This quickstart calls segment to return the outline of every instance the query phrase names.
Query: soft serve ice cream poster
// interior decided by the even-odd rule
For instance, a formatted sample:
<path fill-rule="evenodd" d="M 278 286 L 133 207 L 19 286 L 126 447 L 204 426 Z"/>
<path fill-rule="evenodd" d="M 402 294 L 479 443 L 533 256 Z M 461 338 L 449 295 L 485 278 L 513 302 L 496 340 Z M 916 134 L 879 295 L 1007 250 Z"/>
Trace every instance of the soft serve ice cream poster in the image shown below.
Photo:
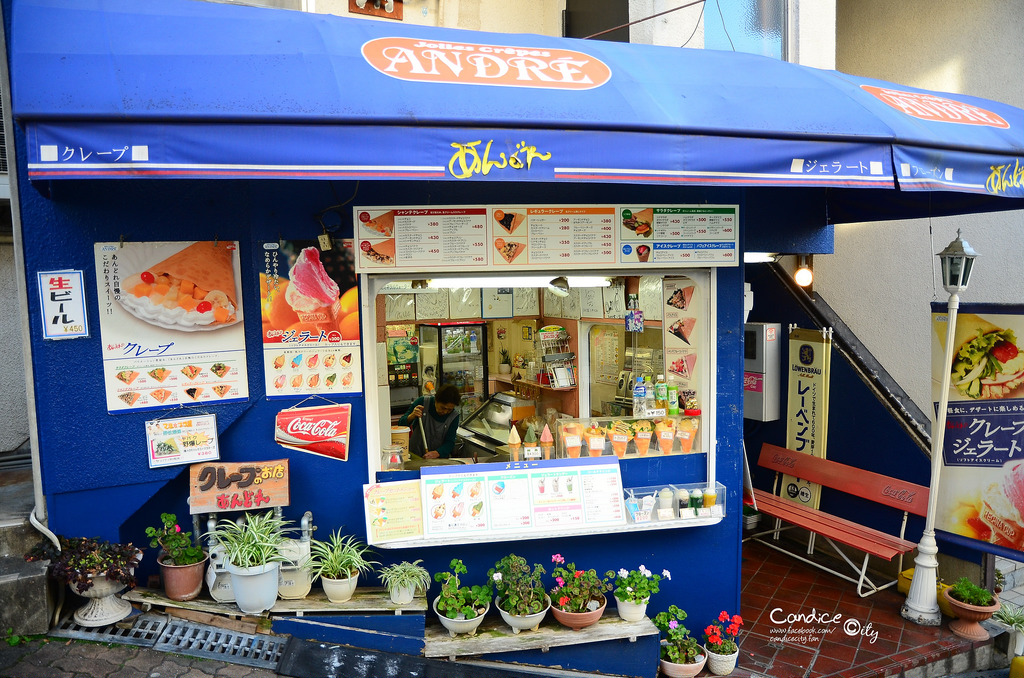
<path fill-rule="evenodd" d="M 264 243 L 259 248 L 259 284 L 261 303 L 264 370 L 267 398 L 280 398 L 319 394 L 324 395 L 361 392 L 360 323 L 358 309 L 358 292 L 353 264 L 352 242 L 336 239 L 329 250 L 321 250 L 316 241 L 292 240 Z"/>
<path fill-rule="evenodd" d="M 106 401 L 108 412 L 140 411 L 245 401 L 248 397 L 238 245 L 236 241 L 96 242 L 95 255 Z"/>
<path fill-rule="evenodd" d="M 1024 552 L 1024 344 L 1024 305 L 963 304 L 956 320 L 951 364 L 945 364 L 948 317 L 945 304 L 933 305 L 932 364 L 933 402 L 938 406 L 944 370 L 951 376 L 943 444 L 943 464 L 938 492 L 937 528 L 984 542 Z"/>

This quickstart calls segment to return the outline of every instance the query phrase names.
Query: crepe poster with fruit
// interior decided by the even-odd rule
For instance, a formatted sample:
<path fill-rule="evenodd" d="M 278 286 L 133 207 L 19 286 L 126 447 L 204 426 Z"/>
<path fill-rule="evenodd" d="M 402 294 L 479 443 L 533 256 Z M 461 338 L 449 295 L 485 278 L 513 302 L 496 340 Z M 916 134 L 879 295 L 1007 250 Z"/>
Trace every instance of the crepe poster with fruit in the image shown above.
<path fill-rule="evenodd" d="M 707 372 L 703 357 L 708 354 L 707 343 L 711 320 L 709 316 L 705 277 L 700 274 L 694 273 L 683 276 L 664 279 L 662 289 L 663 339 L 665 362 L 665 375 L 668 381 L 678 387 L 681 404 L 687 397 L 696 396 L 699 402 L 703 400 L 704 388 L 702 384 Z"/>
<path fill-rule="evenodd" d="M 981 543 L 1010 549 L 1024 552 L 1024 347 L 1024 305 L 961 304 L 953 335 L 952 358 L 948 363 L 945 356 L 948 325 L 948 314 L 945 302 L 932 306 L 932 395 L 935 407 L 939 407 L 943 376 L 950 378 L 942 449 L 943 468 L 939 477 L 936 527 Z"/>
<path fill-rule="evenodd" d="M 235 241 L 213 240 L 208 241 L 96 243 L 95 250 L 107 408 L 111 412 L 137 411 L 248 400 L 248 390 L 238 247 Z M 222 395 L 211 388 L 214 384 L 231 386 Z"/>
<path fill-rule="evenodd" d="M 295 407 L 284 410 L 276 415 L 274 441 L 285 447 L 342 461 L 347 461 L 349 446 L 349 434 L 351 414 L 351 405 L 329 402 L 329 404 L 310 407 Z"/>
<path fill-rule="evenodd" d="M 285 240 L 259 244 L 257 252 L 261 306 L 263 361 L 267 398 L 358 393 L 362 390 L 359 299 L 355 273 L 353 240 L 332 240 L 330 249 L 321 249 L 321 242 L 314 240 Z M 378 215 L 382 229 L 387 227 L 387 215 Z"/>

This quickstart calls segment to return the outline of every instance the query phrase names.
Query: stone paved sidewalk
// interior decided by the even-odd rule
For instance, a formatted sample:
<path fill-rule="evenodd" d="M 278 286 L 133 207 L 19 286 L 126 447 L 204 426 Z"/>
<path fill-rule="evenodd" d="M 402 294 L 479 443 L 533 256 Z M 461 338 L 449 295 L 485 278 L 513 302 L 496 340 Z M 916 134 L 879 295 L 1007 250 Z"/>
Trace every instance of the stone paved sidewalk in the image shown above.
<path fill-rule="evenodd" d="M 243 666 L 214 660 L 191 657 L 128 645 L 106 644 L 57 638 L 43 638 L 12 647 L 0 639 L 0 678 L 200 678 L 216 676 L 222 678 L 276 678 L 277 674 L 272 670 Z"/>

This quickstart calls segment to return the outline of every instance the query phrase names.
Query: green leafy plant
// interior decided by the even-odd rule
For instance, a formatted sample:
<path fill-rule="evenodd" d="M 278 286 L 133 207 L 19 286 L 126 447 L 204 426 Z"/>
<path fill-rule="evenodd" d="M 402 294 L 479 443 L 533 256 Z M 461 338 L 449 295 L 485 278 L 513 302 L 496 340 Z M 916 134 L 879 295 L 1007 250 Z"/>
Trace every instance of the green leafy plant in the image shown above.
<path fill-rule="evenodd" d="M 743 622 L 742 618 L 738 615 L 730 615 L 724 609 L 719 615 L 704 631 L 705 645 L 708 650 L 717 654 L 730 655 L 738 650 L 736 640 Z"/>
<path fill-rule="evenodd" d="M 663 577 L 671 581 L 671 574 L 666 568 L 661 575 L 654 574 L 641 563 L 638 570 L 627 571 L 624 567 L 617 572 L 609 570 L 605 575 L 609 578 L 614 578 L 614 596 L 620 600 L 640 604 L 647 602 L 650 596 L 660 591 L 659 582 Z"/>
<path fill-rule="evenodd" d="M 5 635 L 5 640 L 8 645 L 12 647 L 27 643 L 30 639 L 28 636 L 16 634 L 15 635 L 13 627 L 7 627 Z"/>
<path fill-rule="evenodd" d="M 328 540 L 324 541 L 313 539 L 310 544 L 311 556 L 304 566 L 314 578 L 320 577 L 330 579 L 345 579 L 372 571 L 373 565 L 380 564 L 365 557 L 371 552 L 367 545 L 353 536 L 343 536 L 340 528 L 332 532 Z"/>
<path fill-rule="evenodd" d="M 566 563 L 561 554 L 554 554 L 551 561 L 557 565 L 552 571 L 556 584 L 550 591 L 552 605 L 563 611 L 570 612 L 585 612 L 599 608 L 606 592 L 612 588 L 606 577 L 599 576 L 595 569 L 577 570 L 574 563 Z"/>
<path fill-rule="evenodd" d="M 122 544 L 96 538 L 58 537 L 60 550 L 48 540 L 41 540 L 25 557 L 25 561 L 49 560 L 48 573 L 64 583 L 72 584 L 79 594 L 93 587 L 93 577 L 101 574 L 112 580 L 125 584 L 129 588 L 134 588 L 136 584 L 134 569 L 139 563 L 143 553 L 131 543 Z"/>
<path fill-rule="evenodd" d="M 501 347 L 499 350 L 499 363 L 502 364 L 512 365 L 512 360 L 511 355 L 507 348 Z"/>
<path fill-rule="evenodd" d="M 687 613 L 675 605 L 671 605 L 667 612 L 659 612 L 652 621 L 662 634 L 663 642 L 660 651 L 661 658 L 672 663 L 685 664 L 696 663 L 704 653 L 698 641 L 690 636 L 687 628 L 681 624 L 687 618 Z"/>
<path fill-rule="evenodd" d="M 949 589 L 950 596 L 959 601 L 966 604 L 983 607 L 991 606 L 995 603 L 995 599 L 992 593 L 986 589 L 973 583 L 966 577 L 960 577 Z"/>
<path fill-rule="evenodd" d="M 170 565 L 188 565 L 200 562 L 206 558 L 206 554 L 201 547 L 192 543 L 191 537 L 192 533 L 182 531 L 175 514 L 161 513 L 162 526 L 158 528 L 150 527 L 146 528 L 146 535 L 151 538 L 150 547 L 155 548 L 159 546 L 165 551 L 166 555 L 163 562 Z"/>
<path fill-rule="evenodd" d="M 538 613 L 546 609 L 547 605 L 545 586 L 542 580 L 545 570 L 540 564 L 534 564 L 532 571 L 526 559 L 511 553 L 500 560 L 487 573 L 500 599 L 499 607 L 512 614 L 522 616 Z"/>
<path fill-rule="evenodd" d="M 378 574 L 383 584 L 389 592 L 410 586 L 417 590 L 426 590 L 429 586 L 431 580 L 429 571 L 420 565 L 422 559 L 411 562 L 403 562 L 383 567 L 379 570 Z"/>
<path fill-rule="evenodd" d="M 1024 633 L 1024 606 L 1016 605 L 1010 602 L 1001 602 L 1001 608 L 993 614 L 993 618 L 1016 631 Z"/>
<path fill-rule="evenodd" d="M 449 619 L 456 619 L 461 617 L 465 619 L 473 619 L 485 612 L 490 602 L 492 591 L 489 584 L 468 586 L 463 584 L 458 576 L 467 574 L 467 569 L 461 559 L 452 559 L 449 571 L 435 573 L 434 580 L 441 583 L 441 591 L 436 603 L 437 611 Z"/>
<path fill-rule="evenodd" d="M 237 568 L 244 568 L 262 566 L 272 562 L 281 562 L 287 560 L 281 551 L 290 522 L 276 516 L 272 510 L 261 514 L 249 514 L 244 522 L 240 523 L 227 519 L 221 519 L 211 531 L 207 534 L 217 540 L 223 547 L 228 561 Z"/>
<path fill-rule="evenodd" d="M 1000 569 L 996 568 L 994 571 L 994 591 L 997 593 L 1001 592 L 1005 584 L 1005 575 Z"/>

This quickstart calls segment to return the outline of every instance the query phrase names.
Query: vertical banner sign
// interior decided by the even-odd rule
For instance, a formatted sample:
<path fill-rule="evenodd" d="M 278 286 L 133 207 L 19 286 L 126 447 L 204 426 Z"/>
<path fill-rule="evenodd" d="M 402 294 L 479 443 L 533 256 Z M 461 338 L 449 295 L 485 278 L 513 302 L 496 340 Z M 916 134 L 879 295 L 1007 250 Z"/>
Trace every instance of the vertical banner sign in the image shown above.
<path fill-rule="evenodd" d="M 316 240 L 284 240 L 259 244 L 258 262 L 262 328 L 263 358 L 266 394 L 269 399 L 322 394 L 358 393 L 362 392 L 358 293 L 352 258 L 352 241 L 334 240 L 331 249 L 321 250 Z"/>
<path fill-rule="evenodd" d="M 937 501 L 936 528 L 957 534 L 985 543 L 1024 552 L 1024 349 L 1024 305 L 963 304 L 956 320 L 951 364 L 945 364 L 948 317 L 945 304 L 934 304 L 932 311 L 932 397 L 936 407 L 940 398 L 944 371 L 950 378 Z"/>
<path fill-rule="evenodd" d="M 681 418 L 675 428 L 680 444 L 680 451 L 684 454 L 708 451 L 710 443 L 709 433 L 702 424 L 701 418 L 691 413 L 706 406 L 710 375 L 714 373 L 710 361 L 709 344 L 712 326 L 710 318 L 710 274 L 693 271 L 686 276 L 667 278 L 663 281 L 663 341 L 666 375 L 670 389 L 675 385 L 679 398 L 679 415 L 689 410 L 692 415 Z M 672 418 L 667 418 L 664 423 L 655 424 L 655 434 L 666 455 L 673 447 L 672 439 L 662 427 L 671 427 Z"/>
<path fill-rule="evenodd" d="M 832 343 L 830 333 L 826 336 L 822 331 L 796 328 L 790 334 L 788 401 L 787 448 L 820 458 L 825 458 L 827 439 L 830 361 Z M 782 495 L 794 502 L 817 509 L 820 498 L 820 486 L 792 476 L 783 475 Z"/>

